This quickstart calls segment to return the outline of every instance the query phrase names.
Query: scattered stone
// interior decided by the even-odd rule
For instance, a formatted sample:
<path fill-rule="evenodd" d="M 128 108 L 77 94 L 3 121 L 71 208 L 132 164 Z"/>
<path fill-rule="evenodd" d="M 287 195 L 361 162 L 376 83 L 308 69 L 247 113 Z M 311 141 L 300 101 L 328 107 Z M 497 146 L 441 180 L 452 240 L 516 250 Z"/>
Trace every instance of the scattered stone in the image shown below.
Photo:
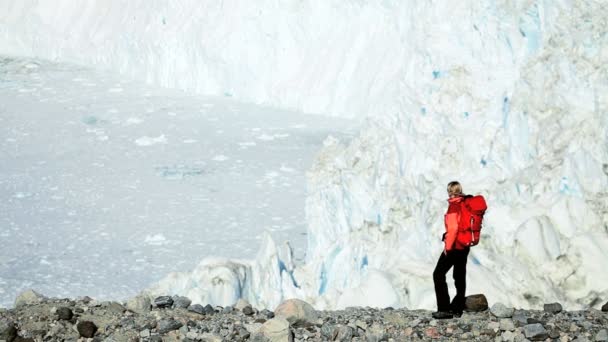
<path fill-rule="evenodd" d="M 562 311 L 562 305 L 559 303 L 551 303 L 549 304 L 544 304 L 544 311 L 547 312 L 554 314 L 556 314 Z"/>
<path fill-rule="evenodd" d="M 138 295 L 128 300 L 126 304 L 127 309 L 140 314 L 144 314 L 150 311 L 151 309 L 151 301 L 149 297 L 142 295 Z"/>
<path fill-rule="evenodd" d="M 38 293 L 31 289 L 29 289 L 25 291 L 18 295 L 15 301 L 15 307 L 17 308 L 21 307 L 25 305 L 30 305 L 39 303 L 46 299 L 47 298 Z"/>
<path fill-rule="evenodd" d="M 204 308 L 202 305 L 198 304 L 193 304 L 195 305 L 190 305 L 187 310 L 193 312 L 203 315 L 205 312 Z"/>
<path fill-rule="evenodd" d="M 353 337 L 354 333 L 354 329 L 352 327 L 348 326 L 339 326 L 337 330 L 337 334 L 335 340 L 340 341 L 351 341 Z"/>
<path fill-rule="evenodd" d="M 608 330 L 604 329 L 602 329 L 597 333 L 595 337 L 595 341 L 608 341 Z"/>
<path fill-rule="evenodd" d="M 425 330 L 425 336 L 435 339 L 437 339 L 441 337 L 441 335 L 436 327 L 430 327 Z"/>
<path fill-rule="evenodd" d="M 61 320 L 66 320 L 68 321 L 72 319 L 73 315 L 73 313 L 71 309 L 67 307 L 62 307 L 58 309 L 57 308 L 56 314 L 58 315 L 58 319 Z"/>
<path fill-rule="evenodd" d="M 144 338 L 148 338 L 152 335 L 151 334 L 149 329 L 145 329 L 143 330 L 139 333 L 140 338 L 141 337 Z"/>
<path fill-rule="evenodd" d="M 90 338 L 92 338 L 95 334 L 98 328 L 97 327 L 93 322 L 89 321 L 82 321 L 77 324 L 77 330 L 81 337 Z"/>
<path fill-rule="evenodd" d="M 161 297 L 157 297 L 154 301 L 154 305 L 158 308 L 168 308 L 172 306 L 173 304 L 173 299 L 169 296 L 159 296 Z"/>
<path fill-rule="evenodd" d="M 190 306 L 192 302 L 189 298 L 181 296 L 175 296 L 171 299 L 173 299 L 173 308 L 179 308 L 186 309 Z"/>
<path fill-rule="evenodd" d="M 489 330 L 493 330 L 491 331 L 498 332 L 496 331 L 500 330 L 500 324 L 501 323 L 492 321 L 493 322 L 488 323 L 487 328 Z"/>
<path fill-rule="evenodd" d="M 336 326 L 328 322 L 326 322 L 320 327 L 321 336 L 325 338 L 325 339 L 334 340 L 335 336 L 337 336 L 337 331 Z"/>
<path fill-rule="evenodd" d="M 182 327 L 184 325 L 172 318 L 167 318 L 169 319 L 163 319 L 159 321 L 158 326 L 158 331 L 160 334 L 164 334 L 171 331 L 176 330 Z"/>
<path fill-rule="evenodd" d="M 526 321 L 529 319 L 528 318 L 525 312 L 521 310 L 516 310 L 513 315 L 512 317 L 515 322 L 518 323 L 518 326 L 523 326 L 529 323 Z"/>
<path fill-rule="evenodd" d="M 271 311 L 267 309 L 265 309 L 261 311 L 261 314 L 265 316 L 267 317 L 265 318 L 271 319 L 275 317 L 275 314 Z"/>
<path fill-rule="evenodd" d="M 533 323 L 535 324 L 529 324 L 524 326 L 524 333 L 525 337 L 533 341 L 537 341 L 544 340 L 549 337 L 548 333 L 542 325 L 538 323 Z"/>
<path fill-rule="evenodd" d="M 495 317 L 500 318 L 509 318 L 513 316 L 514 310 L 513 308 L 509 308 L 504 305 L 505 304 L 499 303 L 495 303 L 490 309 L 490 311 Z"/>
<path fill-rule="evenodd" d="M 124 313 L 127 310 L 124 306 L 119 303 L 115 302 L 103 302 L 101 306 L 103 308 L 108 311 L 113 313 L 120 314 Z"/>
<path fill-rule="evenodd" d="M 500 330 L 505 331 L 514 331 L 516 328 L 512 320 L 510 319 L 501 319 L 499 325 L 500 323 Z"/>
<path fill-rule="evenodd" d="M 310 323 L 314 324 L 318 317 L 316 312 L 312 306 L 306 302 L 298 299 L 289 299 L 280 304 L 274 311 L 276 317 L 282 317 L 288 320 L 294 326 L 303 324 Z"/>
<path fill-rule="evenodd" d="M 254 314 L 254 311 L 252 307 L 250 306 L 245 306 L 242 310 L 243 314 L 248 315 L 246 316 L 250 316 Z"/>
<path fill-rule="evenodd" d="M 207 304 L 203 309 L 204 314 L 209 315 L 215 314 L 216 312 L 214 308 L 209 304 Z"/>
<path fill-rule="evenodd" d="M 467 296 L 465 300 L 465 310 L 475 312 L 483 311 L 488 309 L 488 303 L 486 298 L 485 295 L 481 294 L 477 294 L 475 295 Z"/>

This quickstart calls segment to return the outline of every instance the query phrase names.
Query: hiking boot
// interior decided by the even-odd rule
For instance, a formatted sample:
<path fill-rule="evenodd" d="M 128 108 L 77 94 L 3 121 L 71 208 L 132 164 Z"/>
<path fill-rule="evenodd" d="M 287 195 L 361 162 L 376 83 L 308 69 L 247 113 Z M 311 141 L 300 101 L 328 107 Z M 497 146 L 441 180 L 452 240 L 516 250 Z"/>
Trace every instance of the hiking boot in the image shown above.
<path fill-rule="evenodd" d="M 449 312 L 443 311 L 432 312 L 432 317 L 435 319 L 449 319 L 453 318 L 453 314 Z"/>
<path fill-rule="evenodd" d="M 450 310 L 450 314 L 451 312 L 455 318 L 460 318 L 462 316 L 463 312 L 463 311 L 454 310 Z"/>

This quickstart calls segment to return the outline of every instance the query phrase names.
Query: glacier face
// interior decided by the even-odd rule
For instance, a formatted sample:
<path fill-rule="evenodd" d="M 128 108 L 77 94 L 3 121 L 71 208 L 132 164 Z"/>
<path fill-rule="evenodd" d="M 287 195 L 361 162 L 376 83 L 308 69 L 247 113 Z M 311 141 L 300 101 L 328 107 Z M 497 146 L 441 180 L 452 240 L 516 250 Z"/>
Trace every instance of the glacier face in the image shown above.
<path fill-rule="evenodd" d="M 368 3 L 356 1 L 287 1 L 265 0 L 252 2 L 236 1 L 207 1 L 187 0 L 178 2 L 137 0 L 131 1 L 114 0 L 101 2 L 65 0 L 51 1 L 27 0 L 23 1 L 1 0 L 0 5 L 0 44 L 3 53 L 68 61 L 101 67 L 167 87 L 184 89 L 210 95 L 229 96 L 248 102 L 271 105 L 306 112 L 348 117 L 360 117 L 367 114 L 393 90 L 401 71 L 410 64 L 404 54 L 407 50 L 399 17 L 392 15 L 393 11 L 407 10 L 403 3 Z"/>
<path fill-rule="evenodd" d="M 484 193 L 489 203 L 481 244 L 470 253 L 468 272 L 468 293 L 484 292 L 491 302 L 534 308 L 554 299 L 571 308 L 596 305 L 608 296 L 608 276 L 602 271 L 608 260 L 608 68 L 608 8 L 597 1 L 463 1 L 456 3 L 425 1 L 265 1 L 248 4 L 235 1 L 212 2 L 81 2 L 65 0 L 57 2 L 0 2 L 0 44 L 11 53 L 41 56 L 98 65 L 163 85 L 313 112 L 350 117 L 368 116 L 358 138 L 346 146 L 330 136 L 308 175 L 309 191 L 306 207 L 309 228 L 306 264 L 293 265 L 290 247 L 279 248 L 267 237 L 256 260 L 205 260 L 191 273 L 172 274 L 146 292 L 151 293 L 183 293 L 202 303 L 228 305 L 243 296 L 256 306 L 273 308 L 282 298 L 299 297 L 319 308 L 336 308 L 357 305 L 433 308 L 435 304 L 431 273 L 441 250 L 446 183 L 457 178 L 468 193 Z"/>

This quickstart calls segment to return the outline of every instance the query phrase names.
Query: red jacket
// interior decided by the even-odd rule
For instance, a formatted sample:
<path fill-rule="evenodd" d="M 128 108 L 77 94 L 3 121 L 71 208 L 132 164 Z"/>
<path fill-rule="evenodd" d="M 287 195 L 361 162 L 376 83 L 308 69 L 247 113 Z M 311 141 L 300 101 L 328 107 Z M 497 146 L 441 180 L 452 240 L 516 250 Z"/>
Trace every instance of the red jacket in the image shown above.
<path fill-rule="evenodd" d="M 448 199 L 449 205 L 444 219 L 446 232 L 445 239 L 444 238 L 445 246 L 445 250 L 449 251 L 453 249 L 457 249 L 461 250 L 467 248 L 457 242 L 456 239 L 458 232 L 458 227 L 460 219 L 460 210 L 461 203 L 464 197 L 460 196 Z"/>

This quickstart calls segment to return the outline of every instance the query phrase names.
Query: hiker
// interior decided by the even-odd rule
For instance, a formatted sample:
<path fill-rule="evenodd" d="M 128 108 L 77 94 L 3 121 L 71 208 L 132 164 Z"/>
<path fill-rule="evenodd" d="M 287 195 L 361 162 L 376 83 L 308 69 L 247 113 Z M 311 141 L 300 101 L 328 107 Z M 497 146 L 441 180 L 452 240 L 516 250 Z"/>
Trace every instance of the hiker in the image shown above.
<path fill-rule="evenodd" d="M 448 184 L 447 189 L 449 206 L 444 218 L 446 231 L 443 236 L 445 247 L 439 258 L 433 274 L 434 285 L 437 303 L 437 312 L 432 313 L 432 317 L 436 319 L 452 318 L 455 316 L 460 317 L 464 309 L 466 284 L 466 269 L 467 259 L 470 249 L 469 245 L 463 245 L 457 240 L 461 211 L 461 203 L 465 197 L 459 182 L 453 181 Z M 453 267 L 453 277 L 456 289 L 456 294 L 451 303 L 446 280 L 446 273 Z"/>

